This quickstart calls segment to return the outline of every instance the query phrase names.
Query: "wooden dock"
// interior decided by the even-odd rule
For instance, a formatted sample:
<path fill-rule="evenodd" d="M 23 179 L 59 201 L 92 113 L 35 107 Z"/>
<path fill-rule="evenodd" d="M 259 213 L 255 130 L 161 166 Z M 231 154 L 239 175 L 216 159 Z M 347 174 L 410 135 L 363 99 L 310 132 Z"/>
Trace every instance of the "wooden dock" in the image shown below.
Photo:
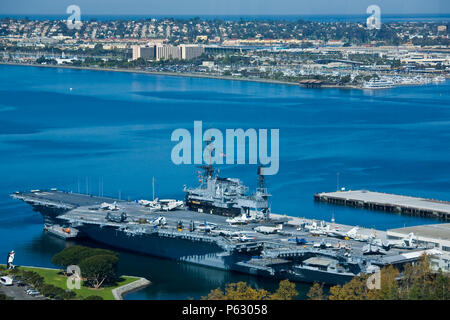
<path fill-rule="evenodd" d="M 315 201 L 348 206 L 375 210 L 379 210 L 401 214 L 416 216 L 437 218 L 443 220 L 450 220 L 450 202 L 423 198 L 400 195 L 376 192 L 364 190 L 350 190 L 348 191 L 340 191 L 325 193 L 319 193 L 314 195 Z"/>

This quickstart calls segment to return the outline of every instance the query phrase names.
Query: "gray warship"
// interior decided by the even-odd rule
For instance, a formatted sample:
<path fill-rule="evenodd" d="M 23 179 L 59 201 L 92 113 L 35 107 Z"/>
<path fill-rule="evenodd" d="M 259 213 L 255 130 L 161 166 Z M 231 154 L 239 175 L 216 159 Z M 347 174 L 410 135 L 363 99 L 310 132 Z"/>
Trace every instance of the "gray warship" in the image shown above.
<path fill-rule="evenodd" d="M 253 194 L 247 195 L 248 188 L 238 179 L 219 177 L 212 166 L 203 166 L 204 171 L 200 178 L 200 187 L 183 189 L 186 193 L 184 205 L 170 210 L 158 210 L 157 201 L 122 201 L 115 199 L 52 189 L 13 193 L 12 197 L 26 202 L 43 215 L 46 223 L 61 224 L 77 230 L 79 234 L 113 247 L 135 252 L 219 269 L 235 271 L 252 275 L 304 282 L 318 282 L 330 285 L 345 283 L 357 274 L 373 272 L 374 266 L 378 268 L 388 264 L 401 264 L 412 260 L 401 254 L 402 250 L 392 249 L 387 253 L 378 252 L 369 256 L 364 253 L 365 242 L 353 240 L 345 240 L 326 236 L 319 238 L 305 227 L 309 222 L 304 219 L 271 213 L 268 200 L 270 196 L 265 185 L 262 169 L 258 169 L 258 188 Z"/>
<path fill-rule="evenodd" d="M 268 200 L 269 196 L 265 183 L 263 172 L 263 167 L 258 167 L 258 178 L 259 176 L 258 187 L 255 193 L 249 196 L 245 194 L 248 192 L 248 187 L 243 184 L 241 180 L 234 178 L 220 178 L 212 165 L 206 165 L 201 167 L 204 173 L 199 172 L 199 177 L 200 186 L 193 188 L 183 187 L 186 194 L 185 200 L 186 206 L 191 210 L 195 211 L 228 216 L 236 216 L 244 213 L 250 215 L 251 210 L 254 209 L 257 215 L 267 220 L 270 212 Z"/>

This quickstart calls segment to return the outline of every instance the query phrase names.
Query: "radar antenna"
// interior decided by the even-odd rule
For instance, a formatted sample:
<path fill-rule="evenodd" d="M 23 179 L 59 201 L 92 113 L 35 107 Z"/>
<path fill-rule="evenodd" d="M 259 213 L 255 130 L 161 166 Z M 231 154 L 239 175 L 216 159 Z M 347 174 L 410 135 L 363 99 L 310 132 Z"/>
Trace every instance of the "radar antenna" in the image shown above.
<path fill-rule="evenodd" d="M 261 189 L 265 189 L 265 184 L 264 167 L 262 166 L 258 166 L 257 172 L 258 178 L 258 187 Z"/>

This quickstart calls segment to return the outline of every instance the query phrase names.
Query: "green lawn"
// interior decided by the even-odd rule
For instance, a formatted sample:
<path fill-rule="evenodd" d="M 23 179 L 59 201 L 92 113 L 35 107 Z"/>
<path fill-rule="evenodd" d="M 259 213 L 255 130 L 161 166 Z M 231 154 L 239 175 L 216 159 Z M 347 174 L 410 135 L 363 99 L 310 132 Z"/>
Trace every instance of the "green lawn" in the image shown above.
<path fill-rule="evenodd" d="M 100 296 L 106 300 L 114 300 L 112 290 L 116 288 L 130 283 L 140 279 L 137 277 L 121 276 L 119 280 L 115 286 L 106 287 L 98 289 L 88 288 L 82 284 L 80 289 L 75 289 L 73 290 L 77 295 L 75 299 L 82 299 L 93 295 Z M 49 269 L 33 267 L 22 267 L 22 266 L 18 268 L 21 270 L 33 271 L 37 273 L 44 278 L 44 282 L 47 284 L 51 284 L 58 287 L 62 288 L 66 290 L 67 288 L 66 284 L 67 278 L 66 276 L 59 274 L 61 270 L 55 269 Z"/>

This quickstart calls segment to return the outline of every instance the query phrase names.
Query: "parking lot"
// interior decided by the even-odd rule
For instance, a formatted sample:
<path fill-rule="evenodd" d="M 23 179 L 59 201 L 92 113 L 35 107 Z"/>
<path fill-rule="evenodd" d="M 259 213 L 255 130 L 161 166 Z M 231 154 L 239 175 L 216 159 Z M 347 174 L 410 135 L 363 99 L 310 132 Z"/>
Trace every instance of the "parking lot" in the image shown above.
<path fill-rule="evenodd" d="M 23 286 L 19 286 L 16 281 L 13 285 L 7 286 L 0 284 L 0 293 L 4 294 L 14 299 L 15 300 L 46 300 L 46 298 L 41 295 L 37 296 L 32 296 L 27 294 L 25 291 L 31 287 L 25 285 Z"/>

